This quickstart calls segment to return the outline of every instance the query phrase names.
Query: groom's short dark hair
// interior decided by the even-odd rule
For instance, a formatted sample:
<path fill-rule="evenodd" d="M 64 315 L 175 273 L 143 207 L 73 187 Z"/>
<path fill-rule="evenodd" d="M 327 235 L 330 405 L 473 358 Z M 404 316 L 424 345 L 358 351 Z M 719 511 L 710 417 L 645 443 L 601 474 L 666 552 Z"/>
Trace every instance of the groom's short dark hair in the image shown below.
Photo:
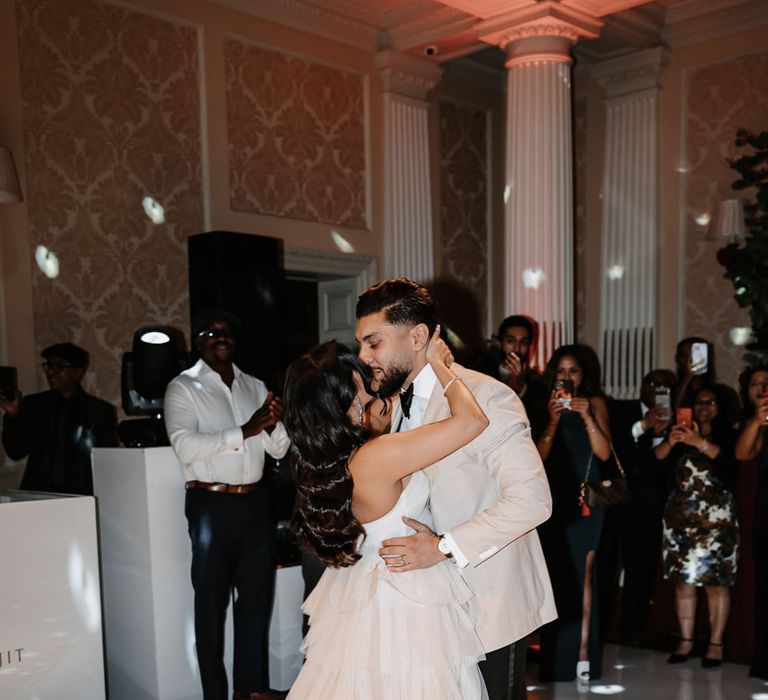
<path fill-rule="evenodd" d="M 424 287 L 410 280 L 402 278 L 395 278 L 386 280 L 366 290 L 358 299 L 355 316 L 359 318 L 384 311 L 387 322 L 396 325 L 416 325 L 420 323 L 426 324 L 430 332 L 434 332 L 437 323 L 438 311 L 436 302 L 429 291 Z"/>

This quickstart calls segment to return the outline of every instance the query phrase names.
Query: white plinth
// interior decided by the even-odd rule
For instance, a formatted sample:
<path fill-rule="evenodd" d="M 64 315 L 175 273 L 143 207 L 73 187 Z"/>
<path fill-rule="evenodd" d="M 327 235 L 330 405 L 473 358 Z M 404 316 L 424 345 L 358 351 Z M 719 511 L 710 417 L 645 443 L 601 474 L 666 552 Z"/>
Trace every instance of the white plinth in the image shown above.
<path fill-rule="evenodd" d="M 94 448 L 93 453 L 94 490 L 98 499 L 107 663 L 110 700 L 196 700 L 202 697 L 194 643 L 193 593 L 190 580 L 191 548 L 184 511 L 185 494 L 182 470 L 171 448 L 130 449 Z M 270 632 L 270 680 L 273 688 L 286 690 L 294 680 L 300 667 L 301 617 L 300 607 L 303 590 L 300 567 L 278 570 L 275 601 Z M 231 684 L 232 642 L 231 622 L 227 621 L 225 661 Z"/>
<path fill-rule="evenodd" d="M 6 491 L 0 493 L 0 532 L 4 533 L 0 559 L 0 697 L 4 700 L 97 700 L 105 697 L 99 574 L 96 528 L 95 502 L 92 497 L 76 497 Z"/>

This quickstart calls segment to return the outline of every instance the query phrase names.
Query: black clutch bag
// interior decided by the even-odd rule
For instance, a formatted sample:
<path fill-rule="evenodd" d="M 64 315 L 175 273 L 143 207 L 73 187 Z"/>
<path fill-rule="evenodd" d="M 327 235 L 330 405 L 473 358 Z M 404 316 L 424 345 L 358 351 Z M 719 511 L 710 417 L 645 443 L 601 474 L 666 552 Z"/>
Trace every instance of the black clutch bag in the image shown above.
<path fill-rule="evenodd" d="M 588 463 L 585 478 L 580 487 L 580 501 L 582 508 L 586 504 L 590 509 L 610 506 L 625 503 L 631 500 L 631 494 L 624 470 L 618 457 L 612 445 L 611 449 L 619 475 L 614 478 L 597 481 L 589 481 L 593 455 L 591 454 Z"/>

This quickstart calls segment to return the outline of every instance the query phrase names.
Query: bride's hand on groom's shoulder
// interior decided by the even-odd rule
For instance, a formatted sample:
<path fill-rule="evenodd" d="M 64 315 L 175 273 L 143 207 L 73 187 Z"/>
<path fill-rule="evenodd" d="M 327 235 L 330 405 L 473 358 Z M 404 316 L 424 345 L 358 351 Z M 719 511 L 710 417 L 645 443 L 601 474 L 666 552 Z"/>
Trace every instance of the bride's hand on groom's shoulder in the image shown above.
<path fill-rule="evenodd" d="M 384 560 L 389 570 L 394 573 L 399 573 L 421 569 L 428 568 L 444 560 L 446 556 L 439 551 L 438 546 L 439 537 L 426 525 L 410 518 L 404 517 L 404 523 L 416 531 L 414 535 L 383 540 L 379 553 Z"/>

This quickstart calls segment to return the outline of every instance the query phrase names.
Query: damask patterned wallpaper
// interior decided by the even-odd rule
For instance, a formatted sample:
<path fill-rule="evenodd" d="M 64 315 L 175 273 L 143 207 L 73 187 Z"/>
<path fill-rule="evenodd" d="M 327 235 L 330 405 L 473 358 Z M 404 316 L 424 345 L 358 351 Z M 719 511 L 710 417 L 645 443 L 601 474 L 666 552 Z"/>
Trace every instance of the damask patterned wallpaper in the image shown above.
<path fill-rule="evenodd" d="M 321 65 L 231 39 L 225 43 L 229 152 L 230 206 L 237 211 L 266 214 L 361 228 L 366 228 L 365 133 L 364 78 L 360 75 Z"/>
<path fill-rule="evenodd" d="M 476 298 L 478 309 L 477 327 L 485 329 L 488 298 L 487 288 L 488 278 L 487 242 L 488 230 L 488 178 L 489 174 L 488 151 L 488 114 L 485 110 L 441 100 L 439 105 L 440 139 L 440 229 L 436 252 L 444 275 L 470 291 Z"/>
<path fill-rule="evenodd" d="M 741 127 L 759 131 L 768 128 L 768 51 L 693 69 L 687 75 L 685 98 L 687 103 L 686 123 L 687 185 L 685 192 L 685 335 L 703 335 L 714 342 L 719 380 L 734 385 L 742 366 L 743 348 L 734 346 L 729 339 L 729 331 L 733 326 L 749 326 L 748 314 L 734 303 L 732 284 L 723 278 L 723 270 L 714 257 L 722 242 L 704 240 L 708 229 L 696 223 L 696 218 L 706 212 L 713 213 L 716 203 L 723 199 L 750 196 L 743 191 L 736 193 L 730 186 L 737 174 L 729 168 L 726 159 L 738 155 L 734 142 L 737 129 Z"/>
<path fill-rule="evenodd" d="M 91 367 L 85 379 L 88 390 L 119 405 L 121 353 L 130 349 L 134 330 L 145 323 L 162 323 L 185 329 L 189 326 L 185 237 L 203 229 L 197 30 L 94 0 L 17 0 L 17 10 L 27 184 L 26 194 L 32 254 L 43 245 L 58 256 L 60 272 L 50 279 L 34 264 L 33 290 L 37 351 L 54 342 L 75 341 L 91 353 Z M 165 223 L 152 224 L 141 204 L 148 195 L 164 206 Z"/>

